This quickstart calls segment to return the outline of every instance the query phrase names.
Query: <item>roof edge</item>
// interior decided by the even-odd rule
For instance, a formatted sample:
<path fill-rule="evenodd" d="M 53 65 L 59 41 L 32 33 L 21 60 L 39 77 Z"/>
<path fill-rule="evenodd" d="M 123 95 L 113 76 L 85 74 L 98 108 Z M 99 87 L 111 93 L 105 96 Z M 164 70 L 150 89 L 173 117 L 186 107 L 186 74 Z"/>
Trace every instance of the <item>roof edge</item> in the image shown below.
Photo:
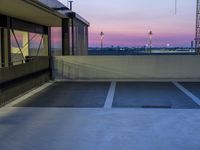
<path fill-rule="evenodd" d="M 36 0 L 21 0 L 29 4 L 39 8 L 40 9 L 49 13 L 57 17 L 61 18 L 65 18 L 67 16 L 64 16 L 64 15 L 49 7 L 44 4 L 43 3 Z"/>
<path fill-rule="evenodd" d="M 88 26 L 90 26 L 90 23 L 85 19 L 75 12 L 69 12 L 65 14 L 69 17 L 74 17 L 80 21 Z"/>

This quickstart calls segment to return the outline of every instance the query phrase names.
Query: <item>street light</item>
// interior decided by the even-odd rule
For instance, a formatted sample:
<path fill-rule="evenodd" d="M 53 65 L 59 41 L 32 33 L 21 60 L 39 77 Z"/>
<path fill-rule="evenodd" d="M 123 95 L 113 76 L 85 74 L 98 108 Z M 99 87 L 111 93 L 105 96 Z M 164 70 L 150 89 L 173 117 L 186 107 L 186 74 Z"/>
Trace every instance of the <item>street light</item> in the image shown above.
<path fill-rule="evenodd" d="M 150 44 L 149 42 L 150 46 L 149 44 L 151 50 L 152 46 L 152 40 L 153 32 L 151 30 L 149 33 L 149 40 Z"/>
<path fill-rule="evenodd" d="M 101 39 L 101 50 L 103 47 L 104 33 L 103 32 L 100 33 Z"/>

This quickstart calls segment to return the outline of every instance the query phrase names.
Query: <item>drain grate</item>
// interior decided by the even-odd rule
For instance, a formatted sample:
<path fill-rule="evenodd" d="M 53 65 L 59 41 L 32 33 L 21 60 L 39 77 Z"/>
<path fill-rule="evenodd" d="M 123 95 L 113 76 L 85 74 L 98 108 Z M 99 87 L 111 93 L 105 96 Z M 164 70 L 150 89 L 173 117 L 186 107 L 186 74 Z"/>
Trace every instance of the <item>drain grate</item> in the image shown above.
<path fill-rule="evenodd" d="M 160 108 L 164 109 L 173 108 L 170 106 L 143 106 L 140 108 L 158 108 L 159 109 Z"/>

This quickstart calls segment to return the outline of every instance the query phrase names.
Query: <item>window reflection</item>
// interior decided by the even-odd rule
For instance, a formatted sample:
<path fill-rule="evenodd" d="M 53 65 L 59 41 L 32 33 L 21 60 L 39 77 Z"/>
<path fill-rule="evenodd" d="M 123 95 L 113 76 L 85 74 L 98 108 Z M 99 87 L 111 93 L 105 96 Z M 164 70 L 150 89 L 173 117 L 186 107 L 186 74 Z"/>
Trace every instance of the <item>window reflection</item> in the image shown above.
<path fill-rule="evenodd" d="M 24 62 L 25 62 L 25 59 L 28 55 L 29 57 L 29 49 L 28 36 L 28 32 L 19 31 L 13 30 L 11 30 L 11 62 L 13 65 L 20 64 Z"/>
<path fill-rule="evenodd" d="M 61 56 L 62 54 L 62 31 L 61 27 L 52 27 L 51 30 L 51 55 L 54 56 Z"/>
<path fill-rule="evenodd" d="M 46 35 L 35 33 L 28 32 L 16 30 L 11 30 L 11 64 L 14 65 L 20 64 L 26 62 L 28 58 L 29 58 L 33 56 L 48 56 L 48 36 Z"/>
<path fill-rule="evenodd" d="M 29 33 L 29 40 L 30 48 L 29 46 L 30 50 L 30 56 L 48 56 L 48 47 L 47 45 L 48 41 L 48 37 L 49 36 L 35 33 Z"/>

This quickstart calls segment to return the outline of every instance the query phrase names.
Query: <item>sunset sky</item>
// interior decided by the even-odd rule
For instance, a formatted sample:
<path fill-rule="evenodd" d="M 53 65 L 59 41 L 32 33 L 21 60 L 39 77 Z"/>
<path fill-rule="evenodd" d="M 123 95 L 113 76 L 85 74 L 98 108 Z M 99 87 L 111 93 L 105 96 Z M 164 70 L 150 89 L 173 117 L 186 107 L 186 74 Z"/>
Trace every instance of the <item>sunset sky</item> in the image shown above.
<path fill-rule="evenodd" d="M 166 44 L 170 44 L 172 46 L 190 46 L 191 40 L 195 39 L 194 38 L 195 32 L 195 18 L 196 0 L 178 0 L 177 10 L 177 14 L 175 16 L 175 0 L 74 0 L 74 10 L 90 22 L 91 25 L 89 31 L 89 45 L 92 47 L 100 46 L 100 33 L 102 30 L 105 34 L 105 45 L 108 46 L 144 46 L 148 41 L 148 33 L 151 29 L 153 32 L 153 46 L 166 46 Z M 66 4 L 67 0 L 59 0 Z"/>

